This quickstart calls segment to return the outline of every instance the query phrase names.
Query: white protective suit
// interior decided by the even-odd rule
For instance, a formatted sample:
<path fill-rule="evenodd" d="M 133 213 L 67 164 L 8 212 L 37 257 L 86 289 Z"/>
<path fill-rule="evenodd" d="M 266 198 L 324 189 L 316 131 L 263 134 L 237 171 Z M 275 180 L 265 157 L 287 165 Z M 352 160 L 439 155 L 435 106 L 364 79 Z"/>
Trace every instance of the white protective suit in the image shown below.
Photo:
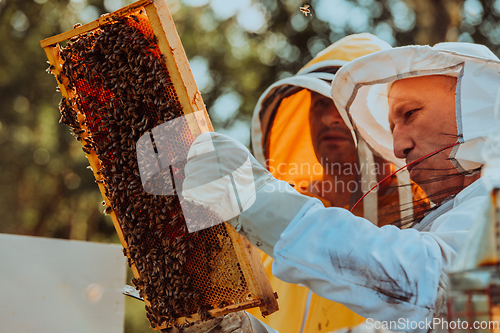
<path fill-rule="evenodd" d="M 363 220 L 349 216 L 346 212 L 335 209 L 328 213 L 311 203 L 303 209 L 287 228 L 274 248 L 275 262 L 275 274 L 283 279 L 307 284 L 308 279 L 315 293 L 329 296 L 366 317 L 386 321 L 397 321 L 400 317 L 423 323 L 441 311 L 447 279 L 444 272 L 449 268 L 482 207 L 488 194 L 482 181 L 476 181 L 423 220 L 414 230 L 400 230 L 390 227 L 375 229 Z M 466 173 L 484 163 L 481 150 L 485 137 L 500 130 L 499 122 L 495 116 L 498 95 L 500 63 L 496 57 L 483 46 L 457 43 L 442 43 L 433 48 L 426 46 L 409 46 L 368 55 L 344 66 L 337 74 L 332 90 L 337 107 L 344 117 L 374 150 L 398 166 L 405 163 L 394 156 L 388 120 L 388 85 L 398 79 L 425 75 L 444 74 L 458 77 L 456 96 L 458 139 L 462 144 L 457 146 L 450 155 L 459 171 Z M 305 239 L 317 239 L 321 237 L 334 244 L 325 251 L 323 243 L 318 245 L 317 251 L 303 253 Z M 313 227 L 306 230 L 307 220 L 315 220 L 318 226 L 325 224 L 324 228 Z M 310 263 L 320 261 L 325 260 L 314 269 Z M 414 331 L 427 331 L 425 327 Z"/>
<path fill-rule="evenodd" d="M 255 245 L 274 257 L 274 275 L 287 282 L 303 284 L 319 295 L 345 305 L 366 318 L 398 323 L 394 329 L 415 332 L 427 332 L 434 316 L 442 315 L 446 297 L 447 271 L 480 212 L 489 194 L 482 179 L 475 182 L 427 216 L 413 229 L 401 230 L 391 225 L 379 228 L 341 208 L 325 208 L 319 200 L 305 197 L 288 188 L 286 183 L 274 179 L 251 157 L 256 181 L 256 199 L 252 206 L 243 207 L 243 212 L 230 222 Z M 416 76 L 441 74 L 457 76 L 456 104 L 459 141 L 463 143 L 452 150 L 450 157 L 460 172 L 467 173 L 484 163 L 481 151 L 485 137 L 500 130 L 499 122 L 495 116 L 497 93 L 500 86 L 500 62 L 487 48 L 475 44 L 443 43 L 433 48 L 426 46 L 412 46 L 374 53 L 347 64 L 339 70 L 332 86 L 334 100 L 345 121 L 377 152 L 384 158 L 400 166 L 403 162 L 395 158 L 392 148 L 392 139 L 388 124 L 388 84 L 398 79 Z M 223 136 L 203 134 L 195 141 L 194 145 L 210 141 L 222 151 L 224 146 L 237 145 Z M 187 162 L 192 169 L 207 167 L 202 158 Z M 197 186 L 196 175 L 190 176 L 186 166 L 186 180 L 191 187 Z M 214 191 L 211 195 L 213 203 L 224 201 L 213 199 L 228 195 Z"/>

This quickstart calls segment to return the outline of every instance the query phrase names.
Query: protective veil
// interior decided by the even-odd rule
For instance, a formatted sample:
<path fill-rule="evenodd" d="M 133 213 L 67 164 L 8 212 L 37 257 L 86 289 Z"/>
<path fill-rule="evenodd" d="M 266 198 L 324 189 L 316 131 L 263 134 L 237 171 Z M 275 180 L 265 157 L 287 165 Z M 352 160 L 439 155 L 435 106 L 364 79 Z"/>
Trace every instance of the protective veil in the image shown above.
<path fill-rule="evenodd" d="M 323 209 L 318 203 L 309 202 L 282 234 L 274 249 L 275 263 L 275 275 L 291 282 L 302 282 L 320 294 L 342 303 L 367 317 L 394 323 L 393 329 L 424 332 L 430 328 L 427 324 L 445 311 L 447 272 L 486 201 L 488 193 L 482 180 L 478 180 L 461 191 L 452 201 L 448 201 L 426 217 L 414 229 L 398 230 L 388 226 L 376 230 L 365 220 L 351 216 L 347 212 L 334 208 Z M 405 165 L 393 154 L 392 139 L 388 121 L 388 94 L 391 83 L 398 79 L 426 75 L 449 75 L 457 77 L 456 104 L 458 139 L 460 143 L 450 152 L 450 158 L 459 172 L 470 173 L 484 163 L 482 149 L 486 137 L 500 130 L 498 118 L 498 101 L 500 62 L 485 46 L 456 43 L 441 43 L 432 48 L 427 46 L 412 46 L 383 51 L 369 55 L 345 65 L 337 74 L 332 87 L 334 100 L 346 123 L 377 152 L 397 165 Z M 313 222 L 317 227 L 307 227 Z"/>
<path fill-rule="evenodd" d="M 459 172 L 468 173 L 485 163 L 481 153 L 485 137 L 500 130 L 500 121 L 497 116 L 500 91 L 500 61 L 489 49 L 481 45 L 466 43 L 440 43 L 433 47 L 425 46 L 409 46 L 381 52 L 371 55 L 360 61 L 353 62 L 343 67 L 332 86 L 332 94 L 337 106 L 345 121 L 351 124 L 370 146 L 386 159 L 401 167 L 406 163 L 394 156 L 390 129 L 388 119 L 388 95 L 390 86 L 395 80 L 428 75 L 445 75 L 457 77 L 456 98 L 456 107 L 458 138 L 459 143 L 449 155 Z"/>
<path fill-rule="evenodd" d="M 312 142 L 309 123 L 309 111 L 311 104 L 311 91 L 330 98 L 331 84 L 338 69 L 350 61 L 374 52 L 390 49 L 390 45 L 372 35 L 366 33 L 346 37 L 331 45 L 316 56 L 295 75 L 275 82 L 262 94 L 255 108 L 252 123 L 252 144 L 254 155 L 258 161 L 268 169 L 274 177 L 295 185 L 295 189 L 306 195 L 312 195 L 308 190 L 309 184 L 323 180 L 324 171 L 315 154 Z M 272 275 L 272 258 L 261 251 L 261 256 L 270 280 L 279 297 L 280 311 L 264 319 L 258 310 L 248 310 L 252 314 L 281 332 L 299 333 L 328 332 L 338 328 L 356 325 L 365 319 L 342 306 L 319 296 L 302 286 L 283 282 Z M 363 202 L 361 214 L 375 224 L 388 220 L 409 217 L 413 214 L 412 200 L 417 201 L 424 197 L 423 191 L 416 186 L 397 186 L 410 183 L 408 174 L 404 172 L 382 183 L 380 191 L 373 191 L 366 196 Z M 362 181 L 359 196 L 365 193 L 377 182 L 373 154 L 363 140 L 358 140 L 352 131 L 353 139 L 357 144 L 359 164 L 368 168 L 360 168 Z M 327 208 L 331 203 L 318 197 Z M 386 214 L 395 210 L 398 214 Z M 400 212 L 398 207 L 405 207 Z"/>
<path fill-rule="evenodd" d="M 322 51 L 306 65 L 294 76 L 280 80 L 270 86 L 261 96 L 255 108 L 252 123 L 252 147 L 255 158 L 263 165 L 278 179 L 284 180 L 294 185 L 299 192 L 309 195 L 308 188 L 312 183 L 322 181 L 324 171 L 315 154 L 310 134 L 309 119 L 309 111 L 311 103 L 311 91 L 330 98 L 331 84 L 338 69 L 350 61 L 377 51 L 391 49 L 390 45 L 370 34 L 364 33 L 343 38 Z M 370 192 L 363 201 L 363 216 L 377 225 L 379 217 L 379 208 L 391 201 L 399 200 L 399 207 L 406 207 L 400 211 L 402 218 L 412 217 L 413 208 L 410 203 L 422 196 L 414 186 L 412 191 L 411 186 L 399 186 L 397 196 L 386 200 L 377 197 L 377 191 Z M 354 141 L 357 145 L 361 176 L 359 197 L 364 194 L 377 182 L 373 154 L 364 141 L 358 137 L 351 130 Z M 382 183 L 384 189 L 410 183 L 408 173 L 404 171 L 397 175 L 398 179 Z"/>

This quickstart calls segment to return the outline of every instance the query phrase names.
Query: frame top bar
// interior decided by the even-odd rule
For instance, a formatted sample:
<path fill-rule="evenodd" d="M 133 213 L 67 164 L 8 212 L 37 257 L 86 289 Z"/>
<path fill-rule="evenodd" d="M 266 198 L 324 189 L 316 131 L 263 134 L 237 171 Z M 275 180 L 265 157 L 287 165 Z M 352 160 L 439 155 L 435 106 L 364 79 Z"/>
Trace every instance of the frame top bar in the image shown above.
<path fill-rule="evenodd" d="M 102 15 L 100 18 L 91 22 L 74 29 L 45 39 L 40 42 L 42 48 L 44 48 L 56 44 L 80 34 L 90 31 L 97 28 L 102 25 L 109 22 L 115 21 L 117 17 L 120 17 L 127 13 L 144 6 L 150 4 L 154 2 L 154 0 L 140 0 L 118 10 L 114 12 Z"/>

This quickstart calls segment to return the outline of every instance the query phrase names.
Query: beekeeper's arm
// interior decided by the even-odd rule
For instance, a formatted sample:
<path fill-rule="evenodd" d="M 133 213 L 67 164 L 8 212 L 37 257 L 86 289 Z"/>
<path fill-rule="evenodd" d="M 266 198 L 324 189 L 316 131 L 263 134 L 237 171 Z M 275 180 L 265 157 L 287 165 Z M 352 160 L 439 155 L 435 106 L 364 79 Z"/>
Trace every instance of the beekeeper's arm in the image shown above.
<path fill-rule="evenodd" d="M 248 174 L 241 169 L 233 172 L 232 185 L 201 191 L 199 185 L 206 182 L 203 178 L 203 168 L 219 168 L 223 174 L 230 174 L 225 165 L 236 164 L 233 158 L 234 153 L 224 156 L 224 152 L 246 148 L 228 137 L 214 133 L 205 133 L 196 139 L 191 148 L 187 163 L 183 194 L 189 200 L 196 201 L 223 215 L 230 216 L 231 204 L 235 202 L 235 192 L 239 195 L 239 204 L 243 211 L 238 217 L 228 221 L 255 245 L 274 257 L 274 275 L 287 282 L 303 284 L 319 295 L 347 306 L 364 317 L 385 321 L 403 321 L 407 323 L 432 320 L 438 296 L 438 289 L 443 289 L 447 277 L 442 273 L 443 266 L 456 252 L 453 244 L 459 244 L 467 231 L 451 231 L 444 233 L 421 233 L 413 229 L 401 230 L 393 226 L 379 228 L 341 208 L 325 208 L 319 200 L 300 195 L 285 182 L 277 180 L 250 156 L 255 187 L 248 191 L 237 183 L 248 184 Z M 219 155 L 219 165 L 209 165 L 197 151 L 206 151 L 203 145 L 214 145 Z M 451 217 L 458 223 L 471 217 L 457 214 Z M 409 331 L 424 332 L 428 328 L 420 327 Z M 234 191 L 228 194 L 227 188 Z"/>

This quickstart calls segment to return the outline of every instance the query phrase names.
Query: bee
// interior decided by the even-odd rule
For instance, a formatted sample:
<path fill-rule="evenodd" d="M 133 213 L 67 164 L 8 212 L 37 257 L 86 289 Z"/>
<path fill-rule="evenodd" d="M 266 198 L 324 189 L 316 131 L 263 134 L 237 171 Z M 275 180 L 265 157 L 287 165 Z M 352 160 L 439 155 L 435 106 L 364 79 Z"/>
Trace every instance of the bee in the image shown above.
<path fill-rule="evenodd" d="M 198 312 L 198 313 L 200 316 L 202 321 L 205 321 L 212 318 L 211 314 L 210 314 L 206 308 L 203 307 L 202 306 Z"/>
<path fill-rule="evenodd" d="M 227 306 L 229 304 L 225 301 L 221 301 L 223 302 L 219 303 L 218 308 L 223 308 Z"/>
<path fill-rule="evenodd" d="M 73 131 L 75 135 L 79 135 L 85 133 L 85 130 L 81 129 L 74 129 Z"/>
<path fill-rule="evenodd" d="M 55 66 L 51 64 L 50 65 L 46 70 L 46 71 L 48 74 L 52 74 L 54 69 L 55 69 Z"/>
<path fill-rule="evenodd" d="M 309 15 L 313 16 L 313 10 L 312 6 L 308 3 L 304 3 L 300 8 L 300 11 L 307 17 Z"/>

